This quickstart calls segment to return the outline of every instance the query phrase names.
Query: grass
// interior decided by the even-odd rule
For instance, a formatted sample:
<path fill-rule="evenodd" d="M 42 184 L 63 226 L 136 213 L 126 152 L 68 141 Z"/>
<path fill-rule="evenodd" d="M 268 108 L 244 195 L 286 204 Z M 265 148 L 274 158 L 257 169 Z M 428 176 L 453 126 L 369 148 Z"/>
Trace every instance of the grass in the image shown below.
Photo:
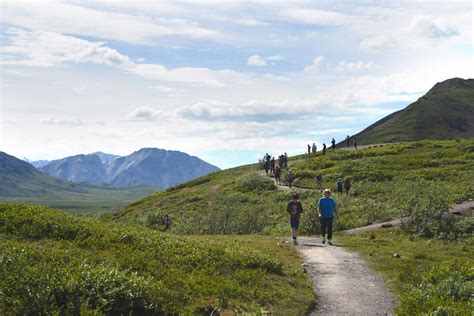
<path fill-rule="evenodd" d="M 450 141 L 424 141 L 373 148 L 357 151 L 336 151 L 314 157 L 301 156 L 290 158 L 290 168 L 296 176 L 294 184 L 308 189 L 295 189 L 299 194 L 305 210 L 302 217 L 301 228 L 302 234 L 312 234 L 320 232 L 314 214 L 314 206 L 320 194 L 316 189 L 315 176 L 322 172 L 324 186 L 334 189 L 337 178 L 351 178 L 353 185 L 350 196 L 334 194 L 341 215 L 335 229 L 348 229 L 398 217 L 401 215 L 394 202 L 397 198 L 397 189 L 417 180 L 423 180 L 443 188 L 448 204 L 474 197 L 474 139 Z M 172 221 L 171 232 L 182 234 L 270 234 L 277 235 L 288 234 L 286 206 L 291 197 L 291 191 L 278 191 L 269 183 L 260 183 L 256 174 L 258 166 L 254 164 L 217 172 L 153 195 L 131 204 L 119 211 L 104 216 L 119 222 L 147 225 L 160 230 L 162 225 L 148 218 L 162 218 L 166 214 L 170 214 Z"/>
<path fill-rule="evenodd" d="M 280 315 L 300 315 L 314 302 L 313 291 L 300 266 L 301 262 L 292 247 L 278 244 L 273 238 L 261 236 L 199 236 L 182 237 L 165 234 L 146 228 L 99 221 L 95 219 L 75 216 L 39 206 L 10 204 L 2 204 L 0 208 L 0 280 L 0 314 L 132 314 L 136 315 L 157 314 L 200 314 L 207 315 L 215 308 L 219 308 L 222 315 L 237 313 L 257 313 L 264 310 Z"/>
<path fill-rule="evenodd" d="M 350 235 L 339 234 L 335 237 L 338 242 L 361 254 L 371 267 L 380 273 L 384 278 L 389 289 L 397 294 L 400 303 L 396 313 L 402 315 L 470 315 L 474 309 L 472 297 L 474 293 L 474 270 L 472 264 L 474 257 L 473 253 L 474 249 L 472 236 L 458 241 L 450 241 L 412 237 L 399 229 L 388 229 L 390 230 Z M 400 258 L 394 257 L 393 254 L 399 254 Z"/>

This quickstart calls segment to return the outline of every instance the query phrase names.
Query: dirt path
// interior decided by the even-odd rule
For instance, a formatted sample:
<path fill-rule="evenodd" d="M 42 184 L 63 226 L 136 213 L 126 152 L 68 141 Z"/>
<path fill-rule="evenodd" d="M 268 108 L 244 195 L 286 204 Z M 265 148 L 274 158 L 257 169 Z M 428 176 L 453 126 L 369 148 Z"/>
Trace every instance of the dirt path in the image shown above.
<path fill-rule="evenodd" d="M 307 271 L 314 285 L 318 303 L 313 311 L 308 315 L 392 315 L 392 310 L 396 304 L 396 300 L 384 287 L 383 280 L 372 270 L 366 264 L 358 255 L 338 246 L 323 245 L 319 239 L 313 238 L 301 238 L 300 245 L 296 247 L 304 259 Z"/>

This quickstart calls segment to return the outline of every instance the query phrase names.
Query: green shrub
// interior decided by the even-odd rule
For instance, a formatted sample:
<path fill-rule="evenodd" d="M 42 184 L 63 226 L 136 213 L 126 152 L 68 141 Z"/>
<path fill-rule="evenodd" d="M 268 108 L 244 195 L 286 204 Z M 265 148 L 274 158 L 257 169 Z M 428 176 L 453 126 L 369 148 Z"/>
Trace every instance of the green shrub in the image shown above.
<path fill-rule="evenodd" d="M 446 187 L 439 183 L 420 179 L 409 182 L 405 182 L 396 189 L 392 199 L 393 208 L 399 209 L 404 220 L 402 222 L 402 229 L 412 234 L 427 237 L 436 237 L 446 235 L 450 233 L 452 224 L 452 216 L 447 215 L 449 208 L 449 202 L 446 198 Z"/>
<path fill-rule="evenodd" d="M 470 315 L 474 309 L 474 304 L 472 298 L 474 295 L 474 267 L 465 265 L 463 266 L 453 265 L 440 265 L 423 272 L 416 270 L 410 275 L 411 281 L 405 285 L 401 295 L 399 313 L 403 315 Z"/>
<path fill-rule="evenodd" d="M 250 174 L 245 174 L 236 178 L 235 183 L 237 189 L 243 192 L 253 192 L 272 191 L 276 189 L 274 182 L 270 178 L 264 177 L 256 173 L 248 173 Z"/>
<path fill-rule="evenodd" d="M 270 286 L 272 278 L 283 277 L 283 263 L 265 253 L 234 243 L 174 236 L 138 226 L 131 226 L 97 221 L 91 218 L 78 217 L 51 210 L 44 207 L 2 204 L 0 208 L 0 285 L 0 314 L 90 314 L 97 312 L 114 315 L 125 314 L 195 314 L 195 310 L 216 303 L 222 298 L 244 302 L 250 306 L 262 306 L 273 303 L 273 298 L 264 293 L 259 292 L 260 288 Z M 242 282 L 233 281 L 237 276 Z"/>

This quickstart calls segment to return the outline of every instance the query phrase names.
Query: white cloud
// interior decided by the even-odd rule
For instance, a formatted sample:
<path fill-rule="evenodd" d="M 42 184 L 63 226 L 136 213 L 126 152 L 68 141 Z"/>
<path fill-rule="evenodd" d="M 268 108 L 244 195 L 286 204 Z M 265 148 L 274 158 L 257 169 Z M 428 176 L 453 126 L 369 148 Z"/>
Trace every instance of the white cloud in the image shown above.
<path fill-rule="evenodd" d="M 76 4 L 57 2 L 53 1 L 46 4 L 41 2 L 19 2 L 7 1 L 2 3 L 2 19 L 4 23 L 31 29 L 60 33 L 76 34 L 126 42 L 146 44 L 157 43 L 157 37 L 170 36 L 185 36 L 195 38 L 209 38 L 216 39 L 222 36 L 218 31 L 202 27 L 198 24 L 184 19 L 168 19 L 160 17 L 152 18 L 148 15 L 142 14 L 133 15 L 89 8 Z"/>
<path fill-rule="evenodd" d="M 319 56 L 314 59 L 312 64 L 305 67 L 304 71 L 307 72 L 315 72 L 321 69 L 322 66 L 324 62 L 324 56 Z"/>
<path fill-rule="evenodd" d="M 260 21 L 256 19 L 250 18 L 240 18 L 235 20 L 234 19 L 235 23 L 247 26 L 257 26 L 268 25 L 268 23 Z"/>
<path fill-rule="evenodd" d="M 171 87 L 160 85 L 154 85 L 156 86 L 151 86 L 149 87 L 150 89 L 165 93 L 171 93 L 176 91 L 176 89 Z"/>
<path fill-rule="evenodd" d="M 429 16 L 417 16 L 413 18 L 413 19 L 409 27 L 409 30 L 423 36 L 431 38 L 445 38 L 459 35 L 459 32 L 455 26 L 448 25 L 442 18 Z"/>
<path fill-rule="evenodd" d="M 135 109 L 130 113 L 127 116 L 127 120 L 134 121 L 153 121 L 167 117 L 166 113 L 155 108 L 150 106 L 140 106 Z"/>
<path fill-rule="evenodd" d="M 368 70 L 376 67 L 376 66 L 372 61 L 366 62 L 361 61 L 353 62 L 340 61 L 338 65 L 335 69 L 338 72 L 344 72 L 359 71 Z"/>
<path fill-rule="evenodd" d="M 258 55 L 253 55 L 247 58 L 247 65 L 252 66 L 260 67 L 267 66 L 268 64 L 266 60 L 260 56 Z"/>
<path fill-rule="evenodd" d="M 2 50 L 3 57 L 1 63 L 9 65 L 22 65 L 48 67 L 70 62 L 81 63 L 89 63 L 101 65 L 114 66 L 124 71 L 147 78 L 176 82 L 184 82 L 204 85 L 212 87 L 223 87 L 227 81 L 240 82 L 246 80 L 248 76 L 227 69 L 217 70 L 199 67 L 185 67 L 169 69 L 159 64 L 136 64 L 127 56 L 120 53 L 116 50 L 106 46 L 104 42 L 91 42 L 71 36 L 50 32 L 32 31 L 10 28 L 6 33 L 10 41 Z"/>
<path fill-rule="evenodd" d="M 280 61 L 285 59 L 285 57 L 280 55 L 273 55 L 265 57 L 266 60 L 273 61 Z"/>
<path fill-rule="evenodd" d="M 280 61 L 285 59 L 285 57 L 280 55 L 276 55 L 266 56 L 265 57 L 257 55 L 253 55 L 247 58 L 247 65 L 252 66 L 261 67 L 271 65 L 275 65 L 277 61 Z"/>
<path fill-rule="evenodd" d="M 125 66 L 133 64 L 128 57 L 121 54 L 114 49 L 103 46 L 105 44 L 98 42 L 94 43 L 71 36 L 67 36 L 57 33 L 37 31 L 29 31 L 16 28 L 9 28 L 6 33 L 10 41 L 6 46 L 2 47 L 2 55 L 8 55 L 2 60 L 2 64 L 39 66 L 46 67 L 52 66 L 67 62 L 100 64 L 104 65 Z"/>
<path fill-rule="evenodd" d="M 291 19 L 295 21 L 307 24 L 314 24 L 326 26 L 332 26 L 345 25 L 349 24 L 354 21 L 354 17 L 336 12 L 331 11 L 310 9 L 302 8 L 288 8 L 290 9 L 285 9 L 280 13 L 283 17 Z"/>
<path fill-rule="evenodd" d="M 426 49 L 438 44 L 442 43 L 451 38 L 461 36 L 460 32 L 453 22 L 451 23 L 443 18 L 426 15 L 418 15 L 411 18 L 406 25 L 401 26 L 397 24 L 383 29 L 383 34 L 374 34 L 360 41 L 359 47 L 370 52 L 378 52 L 393 49 L 404 51 L 407 49 L 414 49 L 418 50 L 421 48 Z"/>
<path fill-rule="evenodd" d="M 85 122 L 79 119 L 58 119 L 51 117 L 41 118 L 40 122 L 45 125 L 52 125 L 68 127 L 79 127 L 84 126 L 87 124 Z"/>

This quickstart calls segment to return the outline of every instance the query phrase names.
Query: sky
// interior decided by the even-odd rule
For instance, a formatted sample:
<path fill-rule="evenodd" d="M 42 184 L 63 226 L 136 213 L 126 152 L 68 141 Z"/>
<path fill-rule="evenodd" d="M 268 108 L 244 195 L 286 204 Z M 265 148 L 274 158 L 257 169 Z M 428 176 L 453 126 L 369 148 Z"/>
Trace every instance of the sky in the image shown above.
<path fill-rule="evenodd" d="M 339 141 L 358 132 L 379 119 L 416 101 L 436 83 L 453 77 L 472 78 L 474 73 L 473 5 L 471 1 L 210 1 L 15 1 L 1 0 L 0 45 L 1 94 L 0 101 L 0 150 L 20 158 L 49 160 L 99 151 L 121 155 L 127 155 L 146 146 L 185 152 L 199 157 L 221 168 L 227 168 L 255 161 L 267 152 L 275 156 L 287 151 L 289 155 L 304 153 L 307 144 L 315 142 L 318 147 L 334 138 Z"/>

